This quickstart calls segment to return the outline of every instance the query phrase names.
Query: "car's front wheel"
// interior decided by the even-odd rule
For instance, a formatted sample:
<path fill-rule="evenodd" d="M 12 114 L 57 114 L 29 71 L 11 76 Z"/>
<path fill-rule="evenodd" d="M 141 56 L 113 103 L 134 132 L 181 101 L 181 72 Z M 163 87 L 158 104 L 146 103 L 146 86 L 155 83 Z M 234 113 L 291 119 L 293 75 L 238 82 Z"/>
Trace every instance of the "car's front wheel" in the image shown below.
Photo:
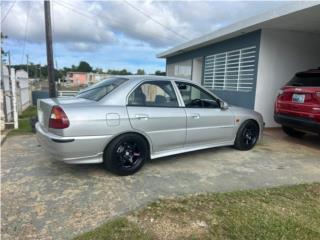
<path fill-rule="evenodd" d="M 104 153 L 104 164 L 107 169 L 116 174 L 122 176 L 134 174 L 136 172 L 143 166 L 145 161 L 149 158 L 149 151 L 148 144 L 144 138 L 137 134 L 131 133 L 129 134 L 125 134 L 118 137 L 111 142 L 106 149 Z"/>
<path fill-rule="evenodd" d="M 239 150 L 248 150 L 252 149 L 255 145 L 259 138 L 259 127 L 257 123 L 255 121 L 251 120 L 247 120 L 239 127 L 235 141 L 234 147 Z"/>
<path fill-rule="evenodd" d="M 299 138 L 303 137 L 306 133 L 301 131 L 299 131 L 295 129 L 290 127 L 282 126 L 283 131 L 288 135 L 292 137 Z"/>

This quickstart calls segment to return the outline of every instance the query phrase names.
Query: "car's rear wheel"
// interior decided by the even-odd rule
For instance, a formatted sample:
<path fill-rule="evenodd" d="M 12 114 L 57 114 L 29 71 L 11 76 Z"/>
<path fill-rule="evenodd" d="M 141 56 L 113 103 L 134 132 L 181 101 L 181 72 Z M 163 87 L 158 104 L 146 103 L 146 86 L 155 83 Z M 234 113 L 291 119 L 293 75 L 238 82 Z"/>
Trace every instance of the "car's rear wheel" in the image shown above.
<path fill-rule="evenodd" d="M 288 135 L 292 137 L 299 138 L 303 137 L 306 133 L 301 131 L 299 131 L 293 128 L 285 126 L 282 126 L 283 131 Z"/>
<path fill-rule="evenodd" d="M 137 134 L 132 133 L 128 134 L 125 134 L 118 137 L 111 142 L 106 149 L 104 153 L 104 164 L 107 169 L 116 174 L 122 176 L 129 175 L 133 174 L 139 170 L 140 170 L 144 163 L 149 157 L 149 151 L 148 144 L 144 138 Z"/>
<path fill-rule="evenodd" d="M 251 120 L 247 120 L 242 124 L 238 130 L 237 135 L 235 141 L 234 147 L 239 150 L 248 150 L 252 149 L 255 145 L 259 138 L 259 127 L 257 123 L 255 121 Z"/>

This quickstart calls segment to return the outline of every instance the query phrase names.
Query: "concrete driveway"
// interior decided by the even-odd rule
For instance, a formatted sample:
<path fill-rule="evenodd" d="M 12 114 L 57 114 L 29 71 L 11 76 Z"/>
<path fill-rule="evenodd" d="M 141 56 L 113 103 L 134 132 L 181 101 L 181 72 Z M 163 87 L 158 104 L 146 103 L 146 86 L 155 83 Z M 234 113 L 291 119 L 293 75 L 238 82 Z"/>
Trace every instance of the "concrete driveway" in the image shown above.
<path fill-rule="evenodd" d="M 277 130 L 270 130 L 265 133 L 262 143 L 249 152 L 243 152 L 230 148 L 221 148 L 207 150 L 154 160 L 147 163 L 141 171 L 133 176 L 125 177 L 117 177 L 105 171 L 101 165 L 68 165 L 50 159 L 38 145 L 33 135 L 9 137 L 2 147 L 2 161 L 1 166 L 2 172 L 1 219 L 3 239 L 69 239 L 78 234 L 98 226 L 106 220 L 142 206 L 155 199 L 193 193 L 205 192 L 228 191 L 320 181 L 320 139 L 316 136 L 308 136 L 302 140 L 289 138 Z"/>

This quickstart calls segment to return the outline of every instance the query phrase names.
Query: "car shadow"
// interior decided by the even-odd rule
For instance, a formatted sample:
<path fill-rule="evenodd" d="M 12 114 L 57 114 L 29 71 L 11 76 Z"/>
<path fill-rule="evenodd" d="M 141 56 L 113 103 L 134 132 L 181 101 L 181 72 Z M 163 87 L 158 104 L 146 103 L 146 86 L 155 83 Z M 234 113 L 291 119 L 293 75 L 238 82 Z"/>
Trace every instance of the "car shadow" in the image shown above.
<path fill-rule="evenodd" d="M 102 163 L 96 164 L 68 164 L 64 162 L 55 160 L 56 159 L 50 159 L 50 166 L 55 169 L 53 175 L 57 175 L 70 174 L 76 177 L 87 177 L 91 175 L 101 175 L 113 177 L 119 177 L 106 169 Z M 226 149 L 237 151 L 231 147 L 217 147 L 208 149 L 200 150 L 184 153 L 172 155 L 170 156 L 153 159 L 151 159 L 145 163 L 148 166 L 156 165 L 160 165 L 170 163 L 170 164 L 183 161 L 186 163 L 194 161 L 194 159 L 200 158 L 205 155 L 211 154 L 215 154 Z"/>
<path fill-rule="evenodd" d="M 309 133 L 304 136 L 300 138 L 291 137 L 287 135 L 283 132 L 281 128 L 272 128 L 270 129 L 266 129 L 264 134 L 267 136 L 281 140 L 286 141 L 290 143 L 303 145 L 303 146 L 314 149 L 315 150 L 320 150 L 320 135 L 316 134 Z"/>

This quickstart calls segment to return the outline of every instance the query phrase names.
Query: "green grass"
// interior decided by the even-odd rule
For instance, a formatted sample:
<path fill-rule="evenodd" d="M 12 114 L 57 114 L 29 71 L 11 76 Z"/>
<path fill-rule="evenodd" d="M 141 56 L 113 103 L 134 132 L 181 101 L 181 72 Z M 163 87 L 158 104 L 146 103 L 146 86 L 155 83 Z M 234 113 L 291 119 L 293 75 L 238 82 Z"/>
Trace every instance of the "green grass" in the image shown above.
<path fill-rule="evenodd" d="M 24 111 L 22 113 L 19 117 L 19 119 L 22 119 L 29 118 L 37 116 L 37 110 L 36 106 L 31 106 L 29 107 Z"/>
<path fill-rule="evenodd" d="M 84 239 L 105 240 L 125 239 L 136 240 L 149 240 L 153 239 L 150 234 L 146 233 L 148 232 L 144 232 L 135 224 L 130 222 L 125 218 L 118 218 L 98 228 L 94 231 L 89 232 L 75 238 L 75 239 L 80 240 Z"/>
<path fill-rule="evenodd" d="M 32 133 L 32 129 L 30 121 L 31 118 L 37 116 L 37 110 L 35 106 L 30 106 L 24 111 L 22 113 L 19 117 L 18 121 L 19 125 L 19 127 L 18 129 L 14 129 L 10 131 L 9 135 L 15 135 Z"/>
<path fill-rule="evenodd" d="M 204 194 L 195 196 L 157 201 L 140 210 L 133 212 L 126 217 L 120 218 L 110 221 L 98 228 L 76 238 L 80 240 L 93 239 L 241 239 L 245 240 L 252 239 L 268 240 L 279 239 L 303 239 L 307 240 L 320 239 L 320 183 L 292 186 L 267 189 L 226 193 Z"/>

